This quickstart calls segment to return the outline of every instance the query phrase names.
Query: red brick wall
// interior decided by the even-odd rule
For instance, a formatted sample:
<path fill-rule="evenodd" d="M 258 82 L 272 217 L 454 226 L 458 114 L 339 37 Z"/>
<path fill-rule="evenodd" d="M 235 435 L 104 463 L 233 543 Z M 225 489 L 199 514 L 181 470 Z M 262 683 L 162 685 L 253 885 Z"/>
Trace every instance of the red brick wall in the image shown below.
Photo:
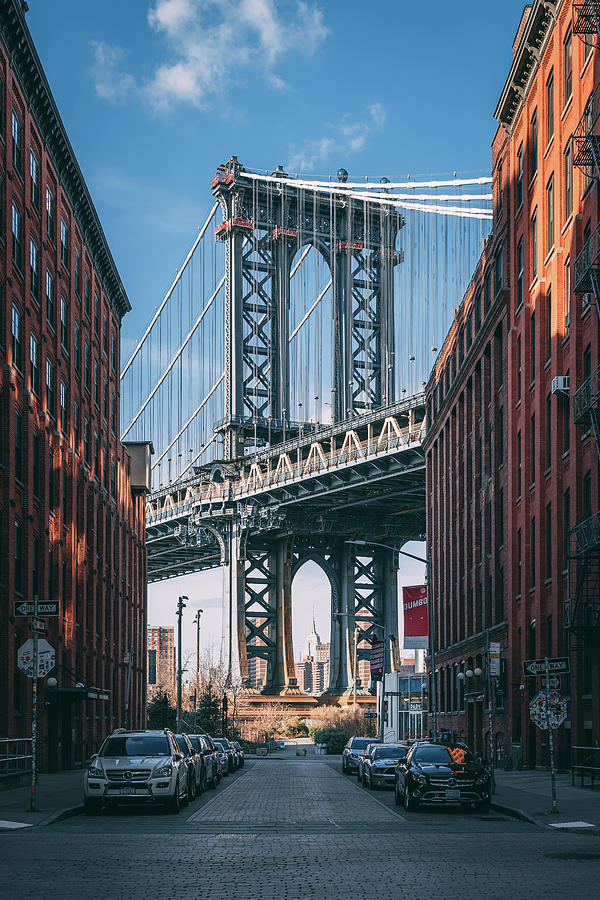
<path fill-rule="evenodd" d="M 52 770 L 89 757 L 107 731 L 123 723 L 126 666 L 122 663 L 127 647 L 135 648 L 130 721 L 142 725 L 145 717 L 145 676 L 146 579 L 144 537 L 144 497 L 131 495 L 128 458 L 119 440 L 119 352 L 120 318 L 123 311 L 102 280 L 89 239 L 98 235 L 95 224 L 78 220 L 74 208 L 78 203 L 64 190 L 64 171 L 55 168 L 42 135 L 46 127 L 32 111 L 4 46 L 0 44 L 0 179 L 2 185 L 0 219 L 0 632 L 0 736 L 26 736 L 31 734 L 30 709 L 31 681 L 15 669 L 16 649 L 31 635 L 28 619 L 13 617 L 13 600 L 32 598 L 35 590 L 34 541 L 37 545 L 37 588 L 40 599 L 60 599 L 61 617 L 48 620 L 48 639 L 56 650 L 58 690 L 51 691 L 41 682 L 41 731 L 43 760 Z M 109 702 L 72 700 L 68 692 L 78 683 L 102 688 L 110 692 Z M 13 204 L 22 217 L 22 266 L 13 263 L 11 221 Z M 22 172 L 13 166 L 12 109 L 17 112 L 22 130 Z M 39 297 L 33 297 L 29 240 L 34 239 L 39 253 Z M 31 200 L 30 149 L 34 151 L 39 165 L 39 210 Z M 45 295 L 46 269 L 54 276 L 55 325 L 49 324 Z M 39 388 L 33 391 L 30 361 L 30 336 L 37 338 L 39 353 Z M 53 239 L 48 233 L 45 205 L 46 184 L 51 186 L 56 207 Z M 56 413 L 50 414 L 46 386 L 46 360 L 54 365 Z M 21 363 L 14 356 L 11 328 L 14 308 L 20 317 Z M 61 218 L 68 225 L 69 237 L 66 265 L 61 261 Z M 87 343 L 90 357 L 90 391 L 84 384 L 84 348 Z M 61 381 L 67 390 L 67 422 L 60 421 Z M 61 332 L 61 297 L 69 313 L 64 347 Z M 87 461 L 84 450 L 84 421 L 89 421 L 90 449 Z M 75 328 L 80 328 L 80 366 L 76 367 Z M 86 274 L 90 284 L 89 315 L 85 309 L 84 287 Z M 80 253 L 81 279 L 76 286 L 75 251 Z M 21 534 L 21 560 L 16 559 L 16 524 Z M 79 439 L 75 433 L 76 404 L 80 412 Z M 98 297 L 98 329 L 94 321 L 94 297 Z M 16 415 L 20 416 L 21 441 L 15 433 Z M 99 390 L 95 397 L 94 370 L 97 365 Z M 27 65 L 17 54 L 17 66 Z"/>

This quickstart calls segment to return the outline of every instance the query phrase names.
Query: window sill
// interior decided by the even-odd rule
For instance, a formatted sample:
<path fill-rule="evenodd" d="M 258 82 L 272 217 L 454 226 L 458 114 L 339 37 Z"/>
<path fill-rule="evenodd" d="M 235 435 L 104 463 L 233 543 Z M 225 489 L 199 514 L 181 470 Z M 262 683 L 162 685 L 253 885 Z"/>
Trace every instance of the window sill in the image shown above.
<path fill-rule="evenodd" d="M 551 259 L 554 253 L 555 247 L 554 242 L 548 251 L 545 258 L 544 259 L 544 266 L 547 266 Z"/>
<path fill-rule="evenodd" d="M 544 477 L 548 477 L 551 473 L 551 466 L 547 468 L 546 468 L 544 472 Z"/>
<path fill-rule="evenodd" d="M 561 458 L 563 460 L 567 459 L 570 455 L 570 448 L 566 450 L 565 450 L 562 455 Z"/>
<path fill-rule="evenodd" d="M 550 356 L 546 361 L 544 365 L 544 369 L 546 372 L 551 365 L 552 359 Z"/>
<path fill-rule="evenodd" d="M 571 93 L 564 107 L 560 117 L 562 122 L 562 119 L 563 121 L 572 105 L 573 99 L 573 93 Z"/>
<path fill-rule="evenodd" d="M 520 495 L 516 498 L 515 502 L 515 505 L 520 504 L 521 500 L 521 495 Z"/>
<path fill-rule="evenodd" d="M 521 311 L 523 310 L 524 304 L 523 300 L 521 300 L 521 301 L 516 309 L 514 314 L 515 318 L 520 315 Z"/>
<path fill-rule="evenodd" d="M 529 487 L 529 491 L 530 493 L 535 490 L 535 481 L 531 483 Z"/>
<path fill-rule="evenodd" d="M 554 142 L 554 134 L 553 134 L 548 142 L 544 151 L 543 158 L 545 159 Z"/>
<path fill-rule="evenodd" d="M 583 321 L 589 314 L 591 310 L 592 306 L 591 301 L 586 307 L 584 310 L 582 306 L 581 320 Z"/>
<path fill-rule="evenodd" d="M 564 235 L 565 233 L 573 223 L 573 212 L 571 212 L 571 213 L 565 222 L 562 228 L 561 229 L 561 235 Z"/>
<path fill-rule="evenodd" d="M 592 50 L 588 55 L 586 59 L 584 59 L 584 63 L 582 68 L 580 72 L 580 79 L 582 78 L 587 69 L 591 59 L 592 59 L 594 55 L 593 52 L 593 48 L 592 46 Z"/>
<path fill-rule="evenodd" d="M 552 583 L 552 576 L 548 576 L 544 581 L 544 586 L 547 587 L 551 585 Z"/>
<path fill-rule="evenodd" d="M 520 409 L 522 401 L 521 402 L 521 398 L 519 398 L 515 405 L 515 410 Z"/>
<path fill-rule="evenodd" d="M 528 390 L 530 391 L 535 388 L 535 379 L 533 379 L 529 385 Z"/>
<path fill-rule="evenodd" d="M 515 600 L 516 602 L 520 602 L 522 598 L 520 593 L 515 596 Z"/>
<path fill-rule="evenodd" d="M 538 167 L 533 174 L 529 183 L 528 187 L 528 191 L 531 191 L 534 184 L 537 178 L 539 167 Z"/>

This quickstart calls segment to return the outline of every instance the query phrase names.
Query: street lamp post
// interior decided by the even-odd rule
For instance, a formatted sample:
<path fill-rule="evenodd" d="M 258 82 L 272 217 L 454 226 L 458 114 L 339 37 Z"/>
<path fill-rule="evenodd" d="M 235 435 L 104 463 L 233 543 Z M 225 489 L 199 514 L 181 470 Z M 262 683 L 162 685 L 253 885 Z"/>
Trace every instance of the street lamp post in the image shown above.
<path fill-rule="evenodd" d="M 200 642 L 200 621 L 203 610 L 199 608 L 193 621 L 196 623 L 196 677 L 194 713 L 194 729 L 196 729 L 197 715 L 197 710 L 199 691 L 199 664 Z"/>
<path fill-rule="evenodd" d="M 176 717 L 177 731 L 181 731 L 182 697 L 182 622 L 183 610 L 186 605 L 183 600 L 189 600 L 188 596 L 179 596 L 177 606 L 178 628 L 177 666 L 177 698 Z"/>
<path fill-rule="evenodd" d="M 430 682 L 430 703 L 432 723 L 432 739 L 437 742 L 437 697 L 435 673 L 435 621 L 433 613 L 433 588 L 431 570 L 431 557 L 424 558 L 389 545 L 380 542 L 360 540 L 349 540 L 344 543 L 362 546 L 378 546 L 423 563 L 427 566 L 428 604 L 428 622 L 431 677 Z M 384 642 L 384 676 L 385 674 L 385 640 Z"/>

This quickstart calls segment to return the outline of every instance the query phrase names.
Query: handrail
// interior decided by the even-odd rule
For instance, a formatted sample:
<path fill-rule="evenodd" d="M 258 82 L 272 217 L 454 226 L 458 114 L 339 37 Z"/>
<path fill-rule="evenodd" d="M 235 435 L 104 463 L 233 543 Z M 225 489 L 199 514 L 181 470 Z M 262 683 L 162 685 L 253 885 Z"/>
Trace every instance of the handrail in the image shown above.
<path fill-rule="evenodd" d="M 591 374 L 581 385 L 574 394 L 574 419 L 576 423 L 584 419 L 591 408 L 600 406 L 600 365 Z"/>
<path fill-rule="evenodd" d="M 575 554 L 579 555 L 594 547 L 600 547 L 600 511 L 582 520 L 575 525 L 570 533 L 575 537 Z"/>
<path fill-rule="evenodd" d="M 0 779 L 9 777 L 19 774 L 25 774 L 31 771 L 31 767 L 32 753 L 23 753 L 20 745 L 26 745 L 25 749 L 31 748 L 31 738 L 0 738 Z"/>
<path fill-rule="evenodd" d="M 574 268 L 574 290 L 578 293 L 587 293 L 591 288 L 588 279 L 589 271 L 597 262 L 600 256 L 600 223 L 593 231 L 576 258 Z"/>

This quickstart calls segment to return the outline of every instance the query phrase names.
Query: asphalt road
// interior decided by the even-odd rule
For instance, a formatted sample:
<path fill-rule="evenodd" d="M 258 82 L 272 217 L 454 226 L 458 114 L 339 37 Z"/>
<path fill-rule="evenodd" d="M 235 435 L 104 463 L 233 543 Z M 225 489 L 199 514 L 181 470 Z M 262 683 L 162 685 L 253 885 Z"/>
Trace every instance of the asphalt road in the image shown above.
<path fill-rule="evenodd" d="M 208 791 L 178 816 L 147 807 L 106 812 L 97 817 L 78 816 L 50 826 L 0 834 L 0 897 L 43 898 L 201 898 L 241 900 L 294 900 L 298 898 L 455 898 L 459 900 L 499 898 L 597 897 L 600 880 L 600 838 L 594 835 L 564 834 L 492 813 L 486 815 L 452 809 L 405 813 L 395 807 L 392 792 L 364 790 L 354 777 L 341 776 L 338 761 L 308 757 L 304 759 L 249 761 L 244 769 L 222 781 L 217 791 Z"/>

